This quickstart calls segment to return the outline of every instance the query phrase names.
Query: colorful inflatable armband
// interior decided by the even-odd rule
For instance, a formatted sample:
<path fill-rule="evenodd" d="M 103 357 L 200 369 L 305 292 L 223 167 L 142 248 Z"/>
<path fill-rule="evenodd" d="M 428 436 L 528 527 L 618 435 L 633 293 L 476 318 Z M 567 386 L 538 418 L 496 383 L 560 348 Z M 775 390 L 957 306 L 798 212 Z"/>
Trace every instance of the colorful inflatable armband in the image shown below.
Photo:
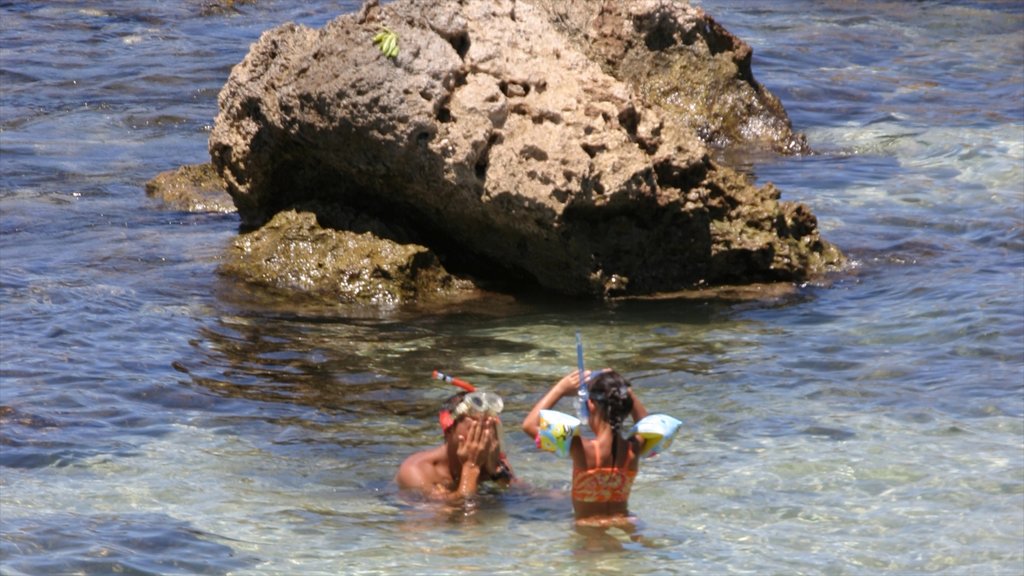
<path fill-rule="evenodd" d="M 640 456 L 645 457 L 655 456 L 670 447 L 682 423 L 679 419 L 663 414 L 654 414 L 643 418 L 630 429 L 629 435 L 633 436 L 638 435 L 642 437 L 644 442 L 640 450 Z"/>
<path fill-rule="evenodd" d="M 537 447 L 543 450 L 552 452 L 561 457 L 568 457 L 573 437 L 578 435 L 581 423 L 579 419 L 564 413 L 552 410 L 541 410 L 539 414 L 539 427 L 536 442 Z"/>

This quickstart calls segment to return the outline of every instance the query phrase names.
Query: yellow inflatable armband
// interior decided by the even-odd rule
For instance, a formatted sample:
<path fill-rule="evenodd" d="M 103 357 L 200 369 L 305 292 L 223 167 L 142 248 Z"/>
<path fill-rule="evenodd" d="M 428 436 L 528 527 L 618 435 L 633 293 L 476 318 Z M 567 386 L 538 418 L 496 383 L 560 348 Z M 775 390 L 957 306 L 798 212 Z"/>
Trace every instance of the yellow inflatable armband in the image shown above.
<path fill-rule="evenodd" d="M 539 429 L 535 440 L 537 447 L 543 450 L 552 452 L 561 457 L 568 457 L 573 437 L 578 435 L 581 421 L 577 418 L 564 413 L 552 410 L 541 410 L 539 416 Z"/>
<path fill-rule="evenodd" d="M 682 423 L 679 419 L 663 414 L 654 414 L 643 418 L 633 426 L 628 435 L 633 436 L 640 435 L 644 441 L 640 451 L 640 456 L 645 457 L 655 456 L 670 447 Z"/>

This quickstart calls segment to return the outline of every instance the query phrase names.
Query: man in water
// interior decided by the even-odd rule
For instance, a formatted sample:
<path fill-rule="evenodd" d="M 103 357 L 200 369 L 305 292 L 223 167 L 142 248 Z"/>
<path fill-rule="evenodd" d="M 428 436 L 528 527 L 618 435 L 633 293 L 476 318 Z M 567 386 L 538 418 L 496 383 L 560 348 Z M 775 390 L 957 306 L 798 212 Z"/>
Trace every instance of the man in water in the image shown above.
<path fill-rule="evenodd" d="M 515 477 L 501 449 L 500 413 L 503 406 L 501 398 L 494 394 L 483 392 L 461 392 L 452 396 L 443 404 L 439 417 L 445 441 L 439 446 L 412 454 L 401 464 L 395 478 L 399 488 L 419 490 L 428 497 L 450 501 L 463 500 L 474 496 L 482 482 L 490 481 L 501 487 L 507 487 Z"/>

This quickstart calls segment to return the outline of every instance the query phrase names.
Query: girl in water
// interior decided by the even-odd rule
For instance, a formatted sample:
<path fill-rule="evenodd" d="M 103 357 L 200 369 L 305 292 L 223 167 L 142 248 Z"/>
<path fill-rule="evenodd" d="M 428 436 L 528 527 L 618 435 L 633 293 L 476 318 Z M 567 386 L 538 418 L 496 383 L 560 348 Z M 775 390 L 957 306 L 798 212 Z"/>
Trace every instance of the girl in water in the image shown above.
<path fill-rule="evenodd" d="M 629 382 L 615 371 L 605 370 L 588 382 L 589 394 L 586 401 L 589 411 L 587 422 L 595 437 L 588 440 L 578 435 L 573 437 L 570 449 L 573 465 L 572 499 L 577 525 L 597 525 L 616 524 L 629 518 L 628 501 L 633 481 L 639 469 L 639 452 L 643 443 L 640 437 L 622 437 L 625 418 L 630 415 L 635 423 L 647 415 L 647 411 L 633 392 Z M 562 378 L 536 403 L 523 422 L 523 431 L 534 440 L 538 437 L 540 411 L 550 409 L 563 397 L 577 398 L 580 371 L 573 371 Z M 583 378 L 589 378 L 591 372 L 586 372 Z"/>

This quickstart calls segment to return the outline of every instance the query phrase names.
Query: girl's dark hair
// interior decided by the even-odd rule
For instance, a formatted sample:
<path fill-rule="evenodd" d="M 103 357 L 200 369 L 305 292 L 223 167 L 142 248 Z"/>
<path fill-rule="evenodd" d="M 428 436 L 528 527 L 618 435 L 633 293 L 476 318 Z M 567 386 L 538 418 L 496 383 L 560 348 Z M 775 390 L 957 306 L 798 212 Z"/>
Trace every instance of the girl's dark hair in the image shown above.
<path fill-rule="evenodd" d="M 622 425 L 626 417 L 631 414 L 633 407 L 633 400 L 629 393 L 630 382 L 615 371 L 605 371 L 596 376 L 588 386 L 589 397 L 597 407 L 605 420 L 609 423 L 616 434 L 620 434 Z"/>

